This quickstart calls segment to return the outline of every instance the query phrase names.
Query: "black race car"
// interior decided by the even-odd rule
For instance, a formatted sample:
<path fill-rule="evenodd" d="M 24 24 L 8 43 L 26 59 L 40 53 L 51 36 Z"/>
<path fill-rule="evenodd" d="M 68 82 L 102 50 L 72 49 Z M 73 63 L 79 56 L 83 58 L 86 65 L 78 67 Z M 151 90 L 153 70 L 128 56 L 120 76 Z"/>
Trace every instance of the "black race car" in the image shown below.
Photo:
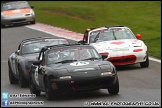
<path fill-rule="evenodd" d="M 30 80 L 29 85 L 30 89 L 30 93 L 35 94 L 39 96 L 41 92 L 45 92 L 47 100 L 53 99 L 54 95 L 61 93 L 69 93 L 87 91 L 102 89 L 108 89 L 109 93 L 112 94 L 117 94 L 119 91 L 119 85 L 118 76 L 116 70 L 116 69 L 112 63 L 108 61 L 104 60 L 108 56 L 103 54 L 102 57 L 100 56 L 93 46 L 88 45 L 71 44 L 67 45 L 63 45 L 47 46 L 43 48 L 42 49 L 39 54 L 38 60 L 34 62 L 33 63 L 31 67 L 30 74 Z"/>
<path fill-rule="evenodd" d="M 29 86 L 29 81 L 28 83 L 29 77 L 29 73 L 30 67 L 34 60 L 35 62 L 36 58 L 38 58 L 39 53 L 42 48 L 42 47 L 52 45 L 62 44 L 66 44 L 70 43 L 65 39 L 61 38 L 62 39 L 56 39 L 52 37 L 39 37 L 35 38 L 32 38 L 23 40 L 18 47 L 18 50 L 11 54 L 8 59 L 9 77 L 10 83 L 13 84 L 18 83 L 19 81 L 20 87 L 25 87 Z"/>

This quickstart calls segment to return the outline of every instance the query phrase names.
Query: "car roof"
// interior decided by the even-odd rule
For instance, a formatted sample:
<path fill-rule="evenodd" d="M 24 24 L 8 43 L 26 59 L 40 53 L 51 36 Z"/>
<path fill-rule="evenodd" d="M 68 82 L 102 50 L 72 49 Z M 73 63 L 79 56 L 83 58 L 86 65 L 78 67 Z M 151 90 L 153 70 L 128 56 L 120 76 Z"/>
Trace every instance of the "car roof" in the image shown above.
<path fill-rule="evenodd" d="M 26 1 L 2 1 L 4 2 L 3 5 L 5 5 L 11 3 L 20 2 L 24 2 L 29 3 Z"/>
<path fill-rule="evenodd" d="M 111 26 L 104 26 L 100 27 L 88 28 L 87 31 L 94 31 L 98 30 L 105 29 L 113 27 L 125 27 L 127 26 L 118 25 L 115 25 Z"/>
<path fill-rule="evenodd" d="M 20 43 L 22 43 L 30 41 L 38 40 L 43 39 L 50 39 L 63 40 L 63 39 L 66 40 L 66 38 L 60 38 L 48 37 L 37 37 L 33 38 L 25 39 Z"/>
<path fill-rule="evenodd" d="M 56 45 L 48 46 L 43 47 L 41 51 L 47 51 L 48 50 L 61 48 L 70 47 L 76 46 L 81 47 L 93 47 L 88 44 L 84 44 L 76 43 L 73 44 L 60 44 Z"/>

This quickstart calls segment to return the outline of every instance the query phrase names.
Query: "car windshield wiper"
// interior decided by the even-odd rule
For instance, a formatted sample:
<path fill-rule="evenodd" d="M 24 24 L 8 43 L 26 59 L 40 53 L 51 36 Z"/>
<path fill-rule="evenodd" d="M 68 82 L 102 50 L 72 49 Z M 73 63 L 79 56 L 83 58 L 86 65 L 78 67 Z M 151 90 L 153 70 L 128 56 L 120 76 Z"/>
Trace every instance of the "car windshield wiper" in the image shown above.
<path fill-rule="evenodd" d="M 23 55 L 29 54 L 40 53 L 38 52 L 31 52 L 27 53 L 23 53 Z"/>
<path fill-rule="evenodd" d="M 114 30 L 112 30 L 113 32 L 113 36 L 115 39 L 116 41 L 116 36 L 114 32 Z"/>
<path fill-rule="evenodd" d="M 61 64 L 66 63 L 77 61 L 78 60 L 65 60 L 57 62 L 53 63 L 56 64 L 63 63 Z"/>
<path fill-rule="evenodd" d="M 5 9 L 8 10 L 14 10 L 18 8 L 12 8 L 10 9 Z"/>
<path fill-rule="evenodd" d="M 26 8 L 30 8 L 28 7 L 20 7 L 20 9 Z"/>
<path fill-rule="evenodd" d="M 85 60 L 94 60 L 92 61 L 100 59 L 102 58 L 99 57 L 90 57 L 92 58 L 82 59 Z"/>
<path fill-rule="evenodd" d="M 94 44 L 98 39 L 101 32 L 101 30 L 95 37 L 93 41 Z"/>

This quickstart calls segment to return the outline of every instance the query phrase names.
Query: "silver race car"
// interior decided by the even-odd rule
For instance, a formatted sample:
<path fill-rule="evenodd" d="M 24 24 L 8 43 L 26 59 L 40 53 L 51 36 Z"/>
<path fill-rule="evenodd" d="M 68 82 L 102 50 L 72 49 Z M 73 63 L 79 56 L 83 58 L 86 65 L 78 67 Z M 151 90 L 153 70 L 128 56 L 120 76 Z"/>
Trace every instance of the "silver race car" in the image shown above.
<path fill-rule="evenodd" d="M 42 48 L 43 47 L 52 45 L 65 44 L 69 44 L 69 43 L 66 39 L 62 38 L 58 39 L 51 37 L 39 37 L 35 38 L 32 38 L 23 40 L 19 45 L 17 50 L 11 54 L 8 58 L 8 64 L 9 74 L 9 78 L 10 84 L 14 84 L 19 83 L 21 88 L 26 87 L 28 86 L 29 82 L 28 83 L 29 77 L 29 73 L 30 67 L 33 62 L 37 60 L 39 53 Z"/>
<path fill-rule="evenodd" d="M 34 8 L 34 6 L 32 6 L 30 7 L 28 3 L 29 2 L 23 1 L 11 1 L 13 2 L 8 2 L 3 4 L 2 6 L 1 13 L 1 28 L 3 28 L 7 25 L 18 24 L 29 22 L 32 24 L 35 24 L 35 14 L 32 8 Z"/>

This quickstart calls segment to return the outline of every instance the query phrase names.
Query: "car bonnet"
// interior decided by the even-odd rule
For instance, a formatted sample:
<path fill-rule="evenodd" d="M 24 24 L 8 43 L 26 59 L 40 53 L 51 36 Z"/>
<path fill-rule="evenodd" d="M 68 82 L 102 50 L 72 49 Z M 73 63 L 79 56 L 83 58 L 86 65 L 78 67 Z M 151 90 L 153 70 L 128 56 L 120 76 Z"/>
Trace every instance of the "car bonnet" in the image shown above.
<path fill-rule="evenodd" d="M 110 66 L 108 62 L 109 61 L 75 61 L 77 62 L 68 63 L 60 64 L 62 63 L 58 64 L 54 64 L 50 65 L 50 67 L 57 71 L 66 70 L 68 71 L 66 72 L 72 73 L 73 72 L 88 71 L 100 70 L 101 69 L 100 66 L 103 65 L 107 65 L 109 67 Z"/>
<path fill-rule="evenodd" d="M 7 10 L 3 11 L 4 16 L 8 16 L 21 14 L 25 14 L 30 13 L 30 8 L 22 8 L 24 9 L 19 9 L 11 10 Z"/>
<path fill-rule="evenodd" d="M 120 40 L 116 40 L 106 41 L 101 42 L 93 43 L 90 45 L 94 46 L 99 53 L 106 52 L 110 50 L 118 50 L 116 49 L 120 50 L 119 49 L 123 50 L 126 49 L 133 48 L 135 44 L 143 44 L 143 42 L 139 40 L 135 39 L 124 39 Z"/>

